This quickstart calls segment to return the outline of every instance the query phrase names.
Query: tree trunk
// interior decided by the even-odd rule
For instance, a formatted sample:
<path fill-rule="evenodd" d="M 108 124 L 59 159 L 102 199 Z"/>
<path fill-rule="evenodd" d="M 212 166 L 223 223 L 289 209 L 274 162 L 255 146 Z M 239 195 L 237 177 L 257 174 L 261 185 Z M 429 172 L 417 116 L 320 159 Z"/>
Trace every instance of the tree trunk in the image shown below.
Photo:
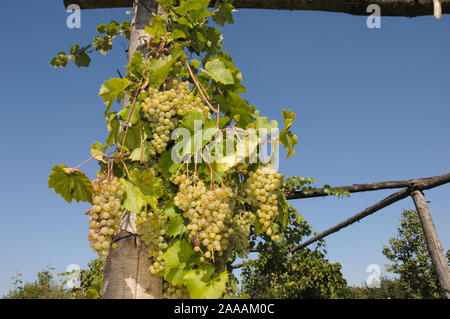
<path fill-rule="evenodd" d="M 448 265 L 438 236 L 434 224 L 425 198 L 421 190 L 414 190 L 411 195 L 414 201 L 422 226 L 425 236 L 428 250 L 437 274 L 445 295 L 447 299 L 450 299 L 450 274 Z"/>
<path fill-rule="evenodd" d="M 121 223 L 118 238 L 123 238 L 117 241 L 117 248 L 111 248 L 109 255 L 106 259 L 104 268 L 103 287 L 103 299 L 153 299 L 162 297 L 162 279 L 161 277 L 150 274 L 149 269 L 151 262 L 147 257 L 147 248 L 137 235 L 136 224 L 136 214 L 129 212 L 124 212 Z M 145 43 L 148 37 L 144 30 L 145 26 L 150 22 L 152 16 L 152 12 L 157 13 L 157 4 L 151 0 L 140 0 L 135 2 L 131 24 L 130 37 L 130 43 L 128 53 L 128 63 L 131 60 L 135 51 L 139 50 L 145 54 L 146 48 Z M 128 98 L 124 98 L 124 108 L 128 102 Z"/>

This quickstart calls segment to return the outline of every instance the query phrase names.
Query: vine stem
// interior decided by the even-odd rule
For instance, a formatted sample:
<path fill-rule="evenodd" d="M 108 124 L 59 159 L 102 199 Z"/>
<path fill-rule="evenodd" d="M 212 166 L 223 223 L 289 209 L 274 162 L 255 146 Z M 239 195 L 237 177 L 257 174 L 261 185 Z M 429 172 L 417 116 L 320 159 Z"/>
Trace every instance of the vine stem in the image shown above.
<path fill-rule="evenodd" d="M 208 106 L 211 110 L 212 111 L 219 116 L 218 110 L 215 109 L 209 101 L 207 97 L 205 91 L 204 93 L 203 88 L 201 85 L 198 81 L 198 80 L 193 73 L 191 68 L 187 60 L 186 59 L 185 63 L 190 74 L 202 97 L 207 104 Z"/>
<path fill-rule="evenodd" d="M 121 158 L 120 160 L 124 167 L 126 172 L 129 179 L 131 180 L 130 174 L 125 163 Z"/>
<path fill-rule="evenodd" d="M 129 125 L 128 125 L 131 118 L 132 114 L 134 110 L 135 105 L 137 98 L 138 95 L 142 85 L 142 79 L 136 91 L 132 104 L 130 108 L 130 112 L 129 113 L 126 121 L 127 125 L 125 131 L 124 137 L 122 143 L 122 145 L 120 153 L 123 153 L 124 144 L 127 136 Z"/>
<path fill-rule="evenodd" d="M 90 158 L 82 163 L 75 167 L 75 169 L 78 169 L 93 159 L 94 159 L 94 157 L 90 157 Z"/>

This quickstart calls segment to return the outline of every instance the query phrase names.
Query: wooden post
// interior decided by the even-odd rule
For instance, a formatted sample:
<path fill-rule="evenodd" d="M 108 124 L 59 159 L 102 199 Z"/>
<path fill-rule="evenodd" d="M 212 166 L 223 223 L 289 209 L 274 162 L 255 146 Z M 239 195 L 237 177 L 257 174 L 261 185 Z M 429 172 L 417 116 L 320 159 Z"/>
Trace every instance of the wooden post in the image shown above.
<path fill-rule="evenodd" d="M 126 236 L 132 234 L 137 234 L 136 223 L 136 214 L 129 212 L 124 212 L 121 224 L 121 230 L 118 237 L 127 237 L 117 241 L 117 248 L 111 248 L 110 253 L 105 262 L 103 282 L 103 293 L 102 298 L 107 299 L 149 299 L 162 298 L 162 278 L 154 275 L 150 275 L 149 269 L 151 262 L 147 256 L 147 248 L 138 236 Z M 134 53 L 138 50 L 145 54 L 146 50 L 145 44 L 149 37 L 144 30 L 152 18 L 152 12 L 157 13 L 157 4 L 152 0 L 139 0 L 134 3 L 133 10 L 130 33 L 130 41 L 128 53 L 128 63 L 133 57 Z M 123 107 L 128 106 L 128 98 L 125 97 Z"/>
<path fill-rule="evenodd" d="M 434 224 L 425 198 L 421 190 L 414 190 L 411 194 L 420 219 L 425 236 L 427 244 L 428 251 L 430 255 L 441 285 L 444 291 L 446 298 L 450 299 L 450 274 L 448 265 L 438 236 Z"/>

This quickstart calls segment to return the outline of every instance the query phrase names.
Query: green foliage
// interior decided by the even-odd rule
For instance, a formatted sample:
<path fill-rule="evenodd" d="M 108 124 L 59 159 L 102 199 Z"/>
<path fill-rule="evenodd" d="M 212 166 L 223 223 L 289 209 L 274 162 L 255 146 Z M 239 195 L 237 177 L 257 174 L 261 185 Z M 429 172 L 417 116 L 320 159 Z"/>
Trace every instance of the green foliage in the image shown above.
<path fill-rule="evenodd" d="M 100 89 L 99 95 L 107 106 L 105 113 L 107 115 L 114 101 L 117 99 L 117 101 L 119 104 L 125 95 L 125 89 L 132 83 L 128 79 L 124 78 L 125 79 L 117 78 L 113 78 L 104 82 Z"/>
<path fill-rule="evenodd" d="M 104 36 L 96 35 L 92 42 L 93 43 L 81 48 L 78 44 L 73 45 L 68 56 L 64 51 L 59 52 L 56 57 L 51 58 L 50 65 L 54 67 L 66 67 L 70 61 L 74 60 L 76 67 L 86 67 L 90 65 L 91 60 L 88 54 L 92 52 L 91 46 L 95 50 L 105 55 L 108 51 L 112 49 L 113 39 L 120 34 L 129 40 L 130 30 L 130 22 L 124 21 L 120 26 L 116 21 L 111 21 L 108 25 L 102 24 L 96 27 L 99 34 L 104 34 Z"/>
<path fill-rule="evenodd" d="M 397 230 L 397 235 L 389 240 L 389 247 L 383 246 L 383 255 L 393 263 L 385 266 L 387 270 L 400 276 L 399 282 L 405 294 L 405 298 L 422 298 L 427 299 L 443 297 L 443 292 L 441 287 L 430 257 L 428 253 L 425 238 L 418 214 L 413 210 L 404 210 L 402 214 L 400 225 Z"/>
<path fill-rule="evenodd" d="M 14 288 L 9 291 L 7 295 L 3 296 L 4 299 L 73 299 L 78 297 L 69 289 L 65 288 L 62 284 L 56 281 L 52 272 L 55 269 L 51 267 L 46 267 L 48 268 L 38 272 L 37 276 L 38 278 L 34 282 L 28 283 L 24 282 L 21 273 L 13 277 Z"/>
<path fill-rule="evenodd" d="M 341 272 L 341 265 L 337 263 L 330 263 L 325 256 L 326 252 L 323 248 L 323 242 L 319 242 L 318 246 L 313 250 L 305 248 L 292 254 L 291 250 L 298 245 L 303 237 L 311 235 L 311 226 L 293 208 L 289 206 L 289 227 L 285 228 L 283 241 L 278 242 L 264 241 L 258 243 L 257 249 L 259 254 L 258 259 L 245 262 L 242 271 L 242 293 L 246 294 L 253 298 L 290 298 L 301 299 L 324 298 L 348 298 L 348 291 L 345 280 Z"/>
<path fill-rule="evenodd" d="M 63 164 L 59 165 L 55 165 L 52 169 L 52 171 L 49 177 L 48 186 L 50 188 L 54 188 L 55 192 L 61 195 L 66 201 L 70 203 L 74 200 L 78 202 L 83 201 L 91 202 L 92 185 L 88 177 L 82 172 L 77 169 L 69 168 L 66 165 Z"/>
<path fill-rule="evenodd" d="M 349 297 L 353 299 L 406 299 L 407 297 L 406 293 L 399 279 L 392 279 L 382 276 L 380 279 L 380 287 L 368 287 L 366 283 L 361 287 L 349 287 Z"/>
<path fill-rule="evenodd" d="M 315 190 L 318 188 L 311 186 L 314 182 L 314 178 L 307 178 L 303 177 L 296 175 L 298 176 L 294 176 L 284 179 L 282 188 L 284 192 L 299 192 L 309 190 Z M 350 195 L 349 191 L 334 188 L 327 184 L 326 183 L 323 187 L 324 193 L 328 195 L 338 197 L 338 198 L 345 197 L 349 197 Z"/>
<path fill-rule="evenodd" d="M 104 259 L 100 257 L 88 263 L 88 269 L 81 270 L 80 275 L 80 289 L 85 299 L 96 299 L 101 298 L 102 294 L 103 273 L 104 265 Z M 76 292 L 76 289 L 73 291 Z"/>
<path fill-rule="evenodd" d="M 53 274 L 54 268 L 48 267 L 37 274 L 38 279 L 30 283 L 24 283 L 21 273 L 13 277 L 14 288 L 6 295 L 2 297 L 6 299 L 97 299 L 101 297 L 102 293 L 103 267 L 105 261 L 101 258 L 97 258 L 89 263 L 87 269 L 81 269 L 78 279 L 80 283 L 80 287 L 68 288 L 64 285 L 72 278 L 69 273 Z M 66 277 L 67 279 L 58 281 L 55 277 Z"/>

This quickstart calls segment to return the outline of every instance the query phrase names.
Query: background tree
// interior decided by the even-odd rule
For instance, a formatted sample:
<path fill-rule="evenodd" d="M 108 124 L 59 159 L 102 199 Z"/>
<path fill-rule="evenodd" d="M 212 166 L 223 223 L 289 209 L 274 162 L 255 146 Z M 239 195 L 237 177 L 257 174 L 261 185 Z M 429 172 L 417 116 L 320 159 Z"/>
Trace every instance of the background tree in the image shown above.
<path fill-rule="evenodd" d="M 7 295 L 3 296 L 4 299 L 96 299 L 101 297 L 102 280 L 103 276 L 104 258 L 97 258 L 89 263 L 87 269 L 82 269 L 79 274 L 80 287 L 68 288 L 65 284 L 72 278 L 69 273 L 53 274 L 55 268 L 51 267 L 44 269 L 37 274 L 38 279 L 33 282 L 29 283 L 22 281 L 22 274 L 18 274 L 12 278 L 14 287 Z M 56 277 L 67 277 L 62 280 L 57 280 Z"/>
<path fill-rule="evenodd" d="M 37 278 L 34 282 L 28 283 L 24 282 L 21 274 L 18 274 L 12 278 L 15 287 L 6 295 L 2 297 L 5 299 L 70 299 L 77 298 L 77 294 L 63 286 L 63 283 L 57 281 L 54 274 L 51 272 L 55 269 L 51 267 L 48 267 L 37 273 Z"/>
<path fill-rule="evenodd" d="M 427 249 L 426 243 L 419 217 L 416 211 L 412 210 L 404 210 L 402 214 L 400 225 L 397 230 L 397 235 L 389 240 L 389 247 L 384 246 L 382 253 L 393 263 L 386 266 L 387 271 L 400 275 L 399 282 L 405 293 L 405 298 L 443 298 L 444 295 Z M 450 254 L 447 250 L 447 259 L 449 259 Z"/>
<path fill-rule="evenodd" d="M 370 287 L 365 283 L 360 287 L 349 287 L 349 297 L 353 299 L 404 299 L 408 298 L 400 280 L 396 278 L 389 278 L 383 275 L 380 279 L 380 287 Z"/>
<path fill-rule="evenodd" d="M 326 298 L 344 298 L 350 296 L 347 287 L 347 283 L 341 272 L 341 265 L 337 263 L 330 263 L 326 258 L 326 251 L 322 240 L 313 251 L 307 248 L 291 253 L 290 250 L 298 245 L 303 237 L 312 234 L 311 226 L 290 206 L 290 226 L 284 231 L 284 239 L 279 242 L 262 242 L 258 243 L 259 258 L 245 263 L 242 272 L 242 293 L 246 294 L 251 298 L 295 298 L 299 299 Z"/>

